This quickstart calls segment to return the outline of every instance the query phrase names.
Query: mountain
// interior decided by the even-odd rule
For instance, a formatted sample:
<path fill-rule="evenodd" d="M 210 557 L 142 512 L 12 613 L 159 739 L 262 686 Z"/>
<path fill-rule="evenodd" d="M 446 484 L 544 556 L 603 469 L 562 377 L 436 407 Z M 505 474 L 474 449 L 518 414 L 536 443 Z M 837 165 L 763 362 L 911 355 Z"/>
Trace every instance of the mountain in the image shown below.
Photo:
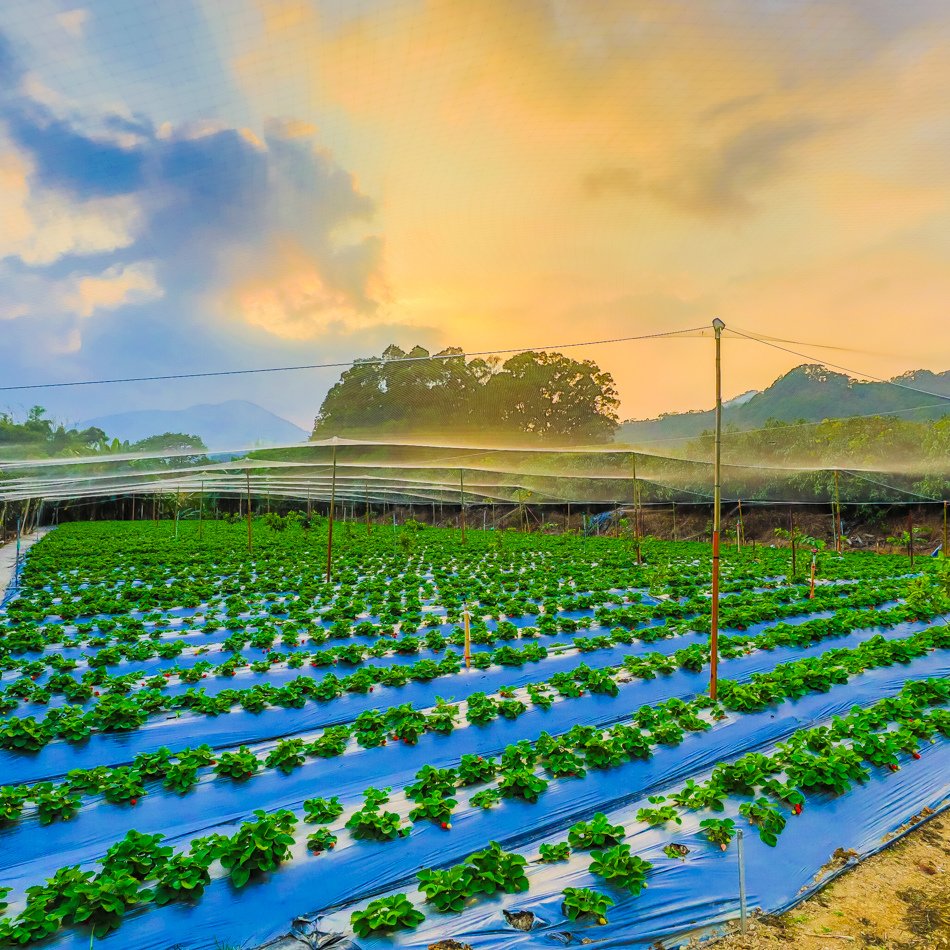
<path fill-rule="evenodd" d="M 105 431 L 108 437 L 133 442 L 170 431 L 200 436 L 209 449 L 230 449 L 305 441 L 310 435 L 301 428 L 254 403 L 240 400 L 232 400 L 216 404 L 202 404 L 179 410 L 139 410 L 113 414 L 87 420 L 79 424 L 79 428 L 96 427 Z"/>
<path fill-rule="evenodd" d="M 830 418 L 900 412 L 896 418 L 918 421 L 937 419 L 950 413 L 950 402 L 902 387 L 911 387 L 950 397 L 950 372 L 936 373 L 925 370 L 910 371 L 887 382 L 864 382 L 815 364 L 802 364 L 779 378 L 763 391 L 747 393 L 723 403 L 723 425 L 742 429 L 759 427 L 769 420 L 815 422 Z M 695 436 L 714 427 L 714 409 L 665 414 L 653 419 L 624 421 L 616 435 L 617 442 L 659 441 Z"/>

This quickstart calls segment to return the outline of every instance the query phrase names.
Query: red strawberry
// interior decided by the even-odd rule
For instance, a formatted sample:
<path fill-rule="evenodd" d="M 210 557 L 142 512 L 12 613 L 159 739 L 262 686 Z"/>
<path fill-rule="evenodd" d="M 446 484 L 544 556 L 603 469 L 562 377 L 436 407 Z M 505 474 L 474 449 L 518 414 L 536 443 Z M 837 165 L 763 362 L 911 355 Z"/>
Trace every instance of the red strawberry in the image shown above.
<path fill-rule="evenodd" d="M 796 802 L 792 809 L 794 815 L 800 815 L 802 811 L 802 805 Z"/>
<path fill-rule="evenodd" d="M 130 805 L 135 806 L 137 803 L 137 798 L 131 798 L 130 801 Z"/>
<path fill-rule="evenodd" d="M 440 827 L 444 830 L 450 830 L 452 826 L 451 827 L 451 823 L 447 822 L 442 822 Z"/>
<path fill-rule="evenodd" d="M 920 760 L 922 755 L 918 752 L 914 752 L 913 751 L 912 756 L 915 760 Z"/>
<path fill-rule="evenodd" d="M 895 772 L 899 770 L 899 766 L 896 764 L 891 764 L 887 767 L 893 772 Z"/>
<path fill-rule="evenodd" d="M 321 852 L 321 850 L 319 849 L 313 849 L 312 852 L 313 855 L 319 855 Z"/>
<path fill-rule="evenodd" d="M 97 690 L 95 690 L 93 694 L 95 695 L 93 696 L 99 696 L 100 694 L 101 693 Z"/>
<path fill-rule="evenodd" d="M 727 850 L 727 846 L 725 843 L 721 843 L 720 846 L 720 850 L 724 852 Z"/>

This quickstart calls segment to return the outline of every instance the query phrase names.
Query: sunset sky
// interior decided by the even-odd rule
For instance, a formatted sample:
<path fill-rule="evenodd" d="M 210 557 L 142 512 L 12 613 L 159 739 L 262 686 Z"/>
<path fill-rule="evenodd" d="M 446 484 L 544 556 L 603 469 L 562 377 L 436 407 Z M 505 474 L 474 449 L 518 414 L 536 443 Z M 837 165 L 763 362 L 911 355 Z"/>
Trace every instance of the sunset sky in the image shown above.
<path fill-rule="evenodd" d="M 881 377 L 915 368 L 950 369 L 950 6 L 943 0 L 427 0 L 92 0 L 5 0 L 0 6 L 0 323 L 5 385 L 343 360 L 378 352 L 390 342 L 472 350 L 548 345 L 708 325 L 715 315 L 745 331 L 811 343 L 810 351 Z M 307 427 L 338 370 L 184 383 L 0 393 L 0 408 L 45 404 L 60 418 L 75 421 L 109 412 L 248 398 Z M 580 348 L 616 376 L 625 418 L 710 406 L 712 394 L 708 338 Z M 739 340 L 727 342 L 725 396 L 764 386 L 802 359 Z"/>

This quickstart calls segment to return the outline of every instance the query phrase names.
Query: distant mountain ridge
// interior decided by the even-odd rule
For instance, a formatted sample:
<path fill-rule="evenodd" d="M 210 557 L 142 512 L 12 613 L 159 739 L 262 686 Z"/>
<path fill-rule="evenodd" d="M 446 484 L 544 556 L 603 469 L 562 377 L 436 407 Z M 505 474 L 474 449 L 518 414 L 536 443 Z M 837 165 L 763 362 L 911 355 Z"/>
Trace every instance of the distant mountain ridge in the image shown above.
<path fill-rule="evenodd" d="M 310 434 L 298 426 L 254 403 L 241 400 L 231 400 L 216 404 L 201 404 L 179 410 L 138 410 L 107 415 L 87 420 L 79 424 L 80 428 L 97 427 L 105 431 L 108 437 L 132 442 L 167 432 L 179 432 L 199 436 L 210 450 L 270 445 L 306 441 Z"/>
<path fill-rule="evenodd" d="M 769 420 L 818 422 L 829 418 L 899 412 L 898 418 L 915 421 L 934 420 L 950 414 L 950 402 L 883 382 L 864 382 L 815 364 L 802 364 L 780 377 L 763 391 L 743 394 L 723 404 L 723 424 L 742 429 L 760 426 Z M 616 440 L 623 442 L 652 441 L 696 436 L 714 427 L 714 409 L 665 414 L 653 419 L 624 421 L 616 434 Z M 950 397 L 950 371 L 937 373 L 917 369 L 893 378 L 894 382 Z"/>

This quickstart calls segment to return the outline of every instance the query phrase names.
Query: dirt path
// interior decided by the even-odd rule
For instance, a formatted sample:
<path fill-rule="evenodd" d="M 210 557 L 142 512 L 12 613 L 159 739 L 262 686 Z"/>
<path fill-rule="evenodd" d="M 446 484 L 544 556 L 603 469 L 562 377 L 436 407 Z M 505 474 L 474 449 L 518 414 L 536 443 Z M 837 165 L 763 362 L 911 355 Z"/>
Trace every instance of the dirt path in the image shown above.
<path fill-rule="evenodd" d="M 755 920 L 746 936 L 734 935 L 708 945 L 715 950 L 776 950 L 780 947 L 811 950 L 943 950 L 950 947 L 950 812 L 946 812 L 911 833 L 895 845 L 861 863 L 801 905 L 782 917 Z"/>

